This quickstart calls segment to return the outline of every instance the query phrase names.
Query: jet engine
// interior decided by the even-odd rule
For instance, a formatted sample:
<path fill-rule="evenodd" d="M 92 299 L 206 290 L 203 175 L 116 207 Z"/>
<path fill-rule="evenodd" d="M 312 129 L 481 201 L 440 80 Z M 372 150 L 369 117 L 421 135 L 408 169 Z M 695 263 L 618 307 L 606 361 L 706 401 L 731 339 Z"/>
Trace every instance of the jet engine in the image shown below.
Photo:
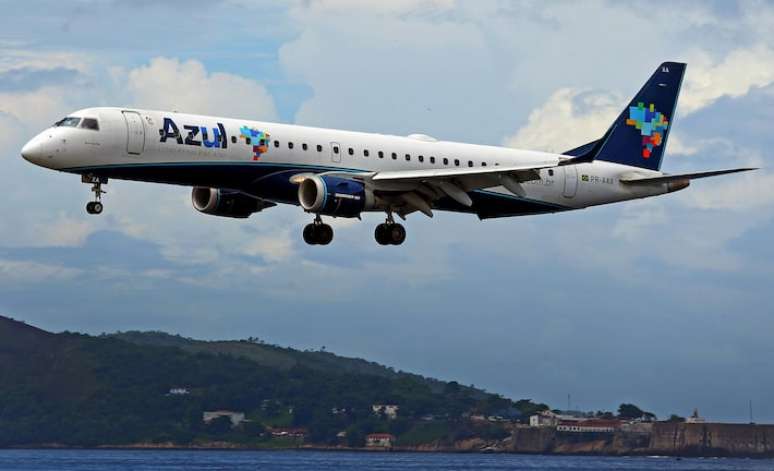
<path fill-rule="evenodd" d="M 298 196 L 300 204 L 305 210 L 312 213 L 340 217 L 358 217 L 361 212 L 373 209 L 375 199 L 372 191 L 366 187 L 363 183 L 347 179 L 335 177 L 313 175 L 305 178 L 299 185 Z"/>
<path fill-rule="evenodd" d="M 192 202 L 195 209 L 206 214 L 225 217 L 240 218 L 247 218 L 252 214 L 260 211 L 275 204 L 261 199 L 252 197 L 239 192 L 205 187 L 194 187 L 192 191 Z"/>

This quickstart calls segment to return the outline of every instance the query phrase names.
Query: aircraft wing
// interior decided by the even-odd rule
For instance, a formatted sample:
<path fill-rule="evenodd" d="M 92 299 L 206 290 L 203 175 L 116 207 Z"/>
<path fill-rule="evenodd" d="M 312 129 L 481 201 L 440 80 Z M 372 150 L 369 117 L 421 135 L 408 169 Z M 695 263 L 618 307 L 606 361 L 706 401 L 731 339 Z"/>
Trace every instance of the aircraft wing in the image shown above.
<path fill-rule="evenodd" d="M 320 176 L 330 176 L 355 180 L 362 182 L 383 197 L 393 200 L 397 206 L 402 206 L 406 209 L 397 213 L 403 215 L 418 210 L 432 218 L 431 202 L 447 196 L 463 206 L 470 207 L 473 203 L 468 192 L 480 189 L 502 186 L 517 195 L 524 196 L 523 182 L 540 179 L 540 170 L 575 164 L 589 161 L 587 157 L 569 158 L 558 156 L 542 161 L 537 161 L 522 165 L 494 166 L 469 168 L 454 168 L 361 172 L 330 171 L 318 174 Z M 290 180 L 300 181 L 307 176 L 299 173 Z"/>

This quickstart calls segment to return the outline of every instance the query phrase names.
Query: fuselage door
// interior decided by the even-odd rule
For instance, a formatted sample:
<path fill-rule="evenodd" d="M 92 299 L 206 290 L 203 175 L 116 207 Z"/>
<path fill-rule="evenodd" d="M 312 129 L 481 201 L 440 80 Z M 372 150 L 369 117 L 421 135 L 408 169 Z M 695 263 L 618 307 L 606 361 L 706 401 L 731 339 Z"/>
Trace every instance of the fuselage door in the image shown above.
<path fill-rule="evenodd" d="M 330 142 L 331 161 L 335 163 L 340 163 L 341 161 L 341 156 L 342 150 L 340 144 L 336 142 Z"/>
<path fill-rule="evenodd" d="M 568 165 L 564 167 L 565 179 L 564 184 L 563 196 L 566 198 L 572 198 L 576 195 L 578 187 L 578 173 L 576 165 Z"/>
<path fill-rule="evenodd" d="M 144 149 L 145 139 L 144 123 L 139 113 L 131 111 L 122 111 L 126 123 L 127 129 L 127 152 L 131 155 L 141 155 Z"/>

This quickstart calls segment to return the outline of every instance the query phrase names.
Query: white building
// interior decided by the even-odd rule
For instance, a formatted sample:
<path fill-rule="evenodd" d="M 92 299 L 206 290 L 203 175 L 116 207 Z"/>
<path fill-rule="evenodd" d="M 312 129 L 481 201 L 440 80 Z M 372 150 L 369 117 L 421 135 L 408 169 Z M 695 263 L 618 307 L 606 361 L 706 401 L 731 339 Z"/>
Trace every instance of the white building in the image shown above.
<path fill-rule="evenodd" d="M 168 393 L 168 395 L 186 395 L 190 394 L 189 390 L 186 388 L 171 388 Z"/>
<path fill-rule="evenodd" d="M 398 414 L 399 406 L 395 405 L 376 404 L 372 405 L 373 414 L 379 415 L 383 413 L 388 419 L 392 420 L 397 418 Z"/>
<path fill-rule="evenodd" d="M 701 417 L 699 414 L 698 409 L 695 408 L 691 416 L 687 418 L 686 419 L 686 423 L 705 423 L 705 418 Z"/>
<path fill-rule="evenodd" d="M 236 412 L 230 411 L 221 410 L 217 411 L 207 411 L 203 412 L 203 423 L 208 424 L 214 420 L 223 417 L 227 417 L 231 420 L 232 427 L 237 427 L 240 423 L 245 422 L 245 414 L 241 412 Z"/>
<path fill-rule="evenodd" d="M 377 447 L 388 448 L 392 447 L 395 442 L 395 436 L 385 433 L 375 433 L 367 435 L 366 440 L 366 447 Z"/>

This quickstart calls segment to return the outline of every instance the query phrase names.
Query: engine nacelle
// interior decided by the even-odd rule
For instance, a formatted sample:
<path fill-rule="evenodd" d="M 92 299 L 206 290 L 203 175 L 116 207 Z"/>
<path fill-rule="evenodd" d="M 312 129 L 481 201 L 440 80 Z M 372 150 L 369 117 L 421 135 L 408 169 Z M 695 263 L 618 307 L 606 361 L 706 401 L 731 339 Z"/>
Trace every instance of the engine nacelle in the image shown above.
<path fill-rule="evenodd" d="M 367 189 L 363 183 L 347 179 L 335 177 L 313 175 L 306 178 L 299 184 L 298 197 L 300 204 L 306 211 L 318 214 L 340 217 L 358 217 L 360 213 L 374 208 L 374 196 L 371 190 Z"/>
<path fill-rule="evenodd" d="M 240 218 L 247 218 L 252 214 L 260 211 L 269 206 L 274 206 L 274 204 L 236 192 L 205 187 L 194 187 L 192 191 L 192 201 L 193 205 L 196 210 L 206 214 L 225 217 Z"/>

